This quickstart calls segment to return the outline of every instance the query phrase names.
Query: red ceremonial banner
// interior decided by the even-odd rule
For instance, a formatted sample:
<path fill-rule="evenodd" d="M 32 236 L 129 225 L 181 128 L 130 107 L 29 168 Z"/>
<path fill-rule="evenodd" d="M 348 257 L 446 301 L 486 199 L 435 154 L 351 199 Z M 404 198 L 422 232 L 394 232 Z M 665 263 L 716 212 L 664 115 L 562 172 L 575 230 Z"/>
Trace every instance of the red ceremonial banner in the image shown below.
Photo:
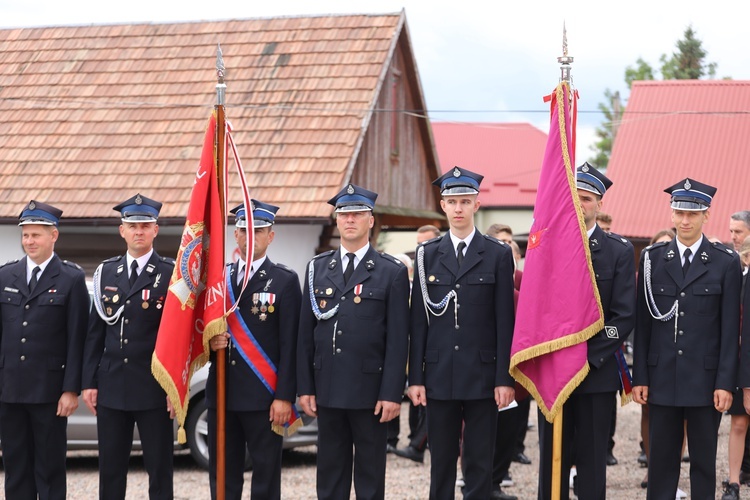
<path fill-rule="evenodd" d="M 175 410 L 179 425 L 178 442 L 185 443 L 184 425 L 187 412 L 190 379 L 193 373 L 205 364 L 209 358 L 208 342 L 210 338 L 227 330 L 225 316 L 225 224 L 216 163 L 215 144 L 217 122 L 215 112 L 208 122 L 200 163 L 195 179 L 185 224 L 167 297 L 152 359 L 152 373 L 166 392 Z"/>

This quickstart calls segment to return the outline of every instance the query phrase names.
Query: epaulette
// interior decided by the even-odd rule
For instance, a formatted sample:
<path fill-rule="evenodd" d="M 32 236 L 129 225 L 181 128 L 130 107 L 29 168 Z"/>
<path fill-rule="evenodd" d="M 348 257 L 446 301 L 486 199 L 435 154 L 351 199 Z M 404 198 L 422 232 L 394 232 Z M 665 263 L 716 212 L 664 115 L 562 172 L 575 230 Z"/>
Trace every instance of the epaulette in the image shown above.
<path fill-rule="evenodd" d="M 663 242 L 658 242 L 648 246 L 644 248 L 644 251 L 650 250 L 656 248 L 667 245 L 670 242 L 668 241 L 661 241 Z"/>
<path fill-rule="evenodd" d="M 382 258 L 387 261 L 401 266 L 405 266 L 403 262 L 397 258 L 387 253 L 383 252 L 379 252 Z"/>
<path fill-rule="evenodd" d="M 274 263 L 274 266 L 280 269 L 290 273 L 295 273 L 295 271 L 289 267 L 284 264 L 278 263 Z"/>
<path fill-rule="evenodd" d="M 319 254 L 315 256 L 314 256 L 312 260 L 315 260 L 322 257 L 331 255 L 332 254 L 337 251 L 334 249 Z"/>
<path fill-rule="evenodd" d="M 159 256 L 160 261 L 171 265 L 175 265 L 175 259 L 169 257 Z"/>
<path fill-rule="evenodd" d="M 418 245 L 425 246 L 432 243 L 441 241 L 441 240 L 443 237 L 443 235 L 439 236 L 438 236 L 429 240 L 426 240 Z"/>
<path fill-rule="evenodd" d="M 62 260 L 62 263 L 66 265 L 82 271 L 83 269 L 77 264 L 73 262 L 66 260 Z"/>
<path fill-rule="evenodd" d="M 14 260 L 10 260 L 5 263 L 1 265 L 0 264 L 0 268 L 4 267 L 10 264 L 14 264 L 20 261 L 20 259 L 16 259 Z"/>
<path fill-rule="evenodd" d="M 735 254 L 735 251 L 731 248 L 719 242 L 711 242 L 712 246 L 715 250 L 719 251 L 719 253 L 731 255 Z"/>
<path fill-rule="evenodd" d="M 507 243 L 492 236 L 491 235 L 483 234 L 484 238 L 489 241 L 491 241 L 498 244 L 506 246 L 507 245 L 509 245 Z"/>
<path fill-rule="evenodd" d="M 118 255 L 107 259 L 103 261 L 103 263 L 107 263 L 114 262 L 119 260 L 123 257 L 122 255 Z"/>
<path fill-rule="evenodd" d="M 629 240 L 615 233 L 605 233 L 608 237 L 626 246 L 630 244 Z"/>

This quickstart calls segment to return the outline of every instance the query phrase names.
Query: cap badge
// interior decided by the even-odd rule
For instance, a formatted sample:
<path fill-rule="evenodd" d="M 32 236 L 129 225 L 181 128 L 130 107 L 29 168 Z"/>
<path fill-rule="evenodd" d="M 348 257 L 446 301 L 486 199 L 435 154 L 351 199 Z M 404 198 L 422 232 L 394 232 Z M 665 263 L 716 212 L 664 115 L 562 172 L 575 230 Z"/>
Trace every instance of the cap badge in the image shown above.
<path fill-rule="evenodd" d="M 134 201 L 137 205 L 141 205 L 143 202 L 143 200 L 141 196 L 139 195 L 137 195 Z"/>
<path fill-rule="evenodd" d="M 581 171 L 585 173 L 589 171 L 589 169 L 588 165 L 584 165 L 581 167 Z"/>
<path fill-rule="evenodd" d="M 352 185 L 350 184 L 347 189 L 347 193 L 350 195 L 354 194 L 355 191 Z"/>
<path fill-rule="evenodd" d="M 461 176 L 461 173 L 457 166 L 456 168 L 455 166 L 453 173 L 453 176 L 457 178 Z"/>
<path fill-rule="evenodd" d="M 30 202 L 28 206 L 29 210 L 35 210 L 36 206 L 34 202 L 32 202 L 34 201 Z"/>
<path fill-rule="evenodd" d="M 686 179 L 684 186 L 684 187 L 686 190 L 690 190 L 692 186 L 688 179 L 687 181 Z"/>

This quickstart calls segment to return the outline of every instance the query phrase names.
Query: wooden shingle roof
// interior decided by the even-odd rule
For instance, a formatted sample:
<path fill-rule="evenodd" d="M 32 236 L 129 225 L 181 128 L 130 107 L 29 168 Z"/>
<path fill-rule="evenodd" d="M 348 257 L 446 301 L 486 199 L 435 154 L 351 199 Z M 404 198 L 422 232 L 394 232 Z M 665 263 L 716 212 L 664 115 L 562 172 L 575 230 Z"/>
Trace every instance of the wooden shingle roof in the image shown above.
<path fill-rule="evenodd" d="M 321 218 L 331 214 L 325 202 L 345 183 L 385 71 L 406 19 L 400 14 L 297 17 L 182 23 L 0 29 L 0 218 L 15 218 L 31 197 L 63 208 L 65 218 L 112 218 L 112 206 L 138 192 L 163 202 L 162 217 L 185 216 L 207 122 L 216 100 L 216 48 L 220 43 L 226 68 L 227 119 L 234 125 L 234 135 L 247 175 L 252 197 L 283 207 L 279 215 L 289 218 Z M 237 188 L 230 192 L 230 200 L 240 201 Z"/>

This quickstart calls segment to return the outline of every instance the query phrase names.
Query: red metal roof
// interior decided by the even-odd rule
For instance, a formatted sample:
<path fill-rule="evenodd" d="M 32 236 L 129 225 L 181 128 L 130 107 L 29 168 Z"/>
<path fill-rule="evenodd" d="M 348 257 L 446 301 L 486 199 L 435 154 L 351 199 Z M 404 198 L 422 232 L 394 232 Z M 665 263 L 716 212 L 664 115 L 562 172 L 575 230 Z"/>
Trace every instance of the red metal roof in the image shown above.
<path fill-rule="evenodd" d="M 485 123 L 481 122 L 461 123 L 438 123 L 432 122 L 432 126 L 441 169 L 444 173 L 456 166 L 464 167 L 485 176 L 481 186 L 482 207 L 504 208 L 531 207 L 535 204 L 538 181 L 547 140 L 547 134 L 529 124 L 523 123 Z"/>
<path fill-rule="evenodd" d="M 748 165 L 750 152 L 750 81 L 732 81 L 679 80 L 635 82 L 617 135 L 607 172 L 614 185 L 604 198 L 602 210 L 613 216 L 612 230 L 625 236 L 649 238 L 663 228 L 671 227 L 669 197 L 663 190 L 687 177 L 718 187 L 703 234 L 719 237 L 723 241 L 729 241 L 728 227 L 730 214 L 750 208 L 750 176 Z"/>

